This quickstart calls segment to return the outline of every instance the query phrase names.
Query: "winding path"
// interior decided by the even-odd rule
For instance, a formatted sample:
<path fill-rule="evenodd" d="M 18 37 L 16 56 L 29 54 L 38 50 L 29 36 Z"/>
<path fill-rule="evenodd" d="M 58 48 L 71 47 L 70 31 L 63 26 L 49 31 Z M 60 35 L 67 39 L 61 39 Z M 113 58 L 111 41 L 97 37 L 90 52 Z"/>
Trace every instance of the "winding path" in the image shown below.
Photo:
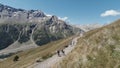
<path fill-rule="evenodd" d="M 62 56 L 60 57 L 56 54 L 54 55 L 50 58 L 48 58 L 48 59 L 44 61 L 39 63 L 35 63 L 32 65 L 27 68 L 52 68 L 52 64 L 53 65 L 63 59 L 65 56 Z M 72 42 L 73 44 L 68 46 L 68 47 L 64 49 L 66 55 L 71 52 L 74 48 L 77 42 L 77 39 L 81 37 L 77 37 L 73 39 Z"/>

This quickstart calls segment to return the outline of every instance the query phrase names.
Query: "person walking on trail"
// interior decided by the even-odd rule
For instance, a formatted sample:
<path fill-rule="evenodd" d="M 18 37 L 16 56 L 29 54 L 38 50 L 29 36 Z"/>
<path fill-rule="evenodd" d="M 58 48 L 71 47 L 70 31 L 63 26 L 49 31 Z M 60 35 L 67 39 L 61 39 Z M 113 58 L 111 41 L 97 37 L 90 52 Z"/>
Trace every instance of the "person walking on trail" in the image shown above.
<path fill-rule="evenodd" d="M 65 55 L 65 51 L 62 49 L 60 50 L 58 50 L 57 53 L 60 58 L 62 56 L 60 55 Z"/>
<path fill-rule="evenodd" d="M 62 49 L 61 51 L 63 55 L 65 55 L 65 51 Z"/>
<path fill-rule="evenodd" d="M 58 50 L 57 53 L 59 57 L 61 57 L 60 52 L 60 50 Z"/>

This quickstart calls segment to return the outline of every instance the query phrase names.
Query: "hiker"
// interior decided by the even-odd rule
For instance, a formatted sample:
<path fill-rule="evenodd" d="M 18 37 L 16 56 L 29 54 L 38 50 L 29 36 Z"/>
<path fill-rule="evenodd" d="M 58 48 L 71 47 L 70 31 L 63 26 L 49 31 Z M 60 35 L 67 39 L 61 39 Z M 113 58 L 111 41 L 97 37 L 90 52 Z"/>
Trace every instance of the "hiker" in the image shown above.
<path fill-rule="evenodd" d="M 60 52 L 58 49 L 57 53 L 59 57 L 61 57 Z"/>
<path fill-rule="evenodd" d="M 62 49 L 61 51 L 63 55 L 65 55 L 65 51 Z"/>
<path fill-rule="evenodd" d="M 13 60 L 14 62 L 19 60 L 19 56 L 16 55 Z"/>

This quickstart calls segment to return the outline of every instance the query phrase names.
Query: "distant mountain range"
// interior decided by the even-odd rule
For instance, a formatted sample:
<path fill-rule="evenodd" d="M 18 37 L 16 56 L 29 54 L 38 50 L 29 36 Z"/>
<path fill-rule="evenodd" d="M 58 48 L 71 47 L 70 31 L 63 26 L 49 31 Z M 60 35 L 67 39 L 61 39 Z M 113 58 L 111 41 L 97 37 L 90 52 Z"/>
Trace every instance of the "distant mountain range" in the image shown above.
<path fill-rule="evenodd" d="M 18 9 L 8 6 L 1 4 L 0 5 L 0 51 L 1 49 L 0 53 L 3 53 L 4 51 L 11 52 L 8 50 L 15 51 L 22 50 L 32 48 L 46 44 L 52 41 L 53 41 L 68 37 L 78 33 L 83 30 L 80 29 L 67 24 L 65 21 L 58 19 L 58 17 L 54 15 L 52 16 L 48 16 L 44 14 L 45 13 L 39 10 L 30 10 Z"/>
<path fill-rule="evenodd" d="M 73 25 L 76 27 L 81 29 L 86 32 L 94 29 L 102 27 L 103 25 L 96 23 L 95 24 L 91 24 L 81 25 Z"/>

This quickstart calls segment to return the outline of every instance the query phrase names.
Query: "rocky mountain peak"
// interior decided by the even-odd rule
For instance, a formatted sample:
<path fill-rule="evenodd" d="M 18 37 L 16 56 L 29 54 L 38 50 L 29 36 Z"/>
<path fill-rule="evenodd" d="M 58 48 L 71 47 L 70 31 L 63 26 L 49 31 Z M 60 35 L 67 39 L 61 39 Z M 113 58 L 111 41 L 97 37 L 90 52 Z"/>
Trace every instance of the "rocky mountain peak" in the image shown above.
<path fill-rule="evenodd" d="M 40 17 L 41 18 L 46 17 L 46 16 L 42 11 L 38 10 L 31 10 L 17 9 L 6 5 L 0 4 L 0 19 L 2 19 L 2 21 L 8 19 L 6 20 L 11 20 L 11 19 L 16 21 L 17 20 L 26 22 L 30 19 L 35 19 L 35 17 L 38 21 Z"/>
<path fill-rule="evenodd" d="M 54 22 L 52 21 L 57 21 L 58 19 L 58 17 L 54 15 L 53 15 L 50 20 L 50 21 Z"/>

